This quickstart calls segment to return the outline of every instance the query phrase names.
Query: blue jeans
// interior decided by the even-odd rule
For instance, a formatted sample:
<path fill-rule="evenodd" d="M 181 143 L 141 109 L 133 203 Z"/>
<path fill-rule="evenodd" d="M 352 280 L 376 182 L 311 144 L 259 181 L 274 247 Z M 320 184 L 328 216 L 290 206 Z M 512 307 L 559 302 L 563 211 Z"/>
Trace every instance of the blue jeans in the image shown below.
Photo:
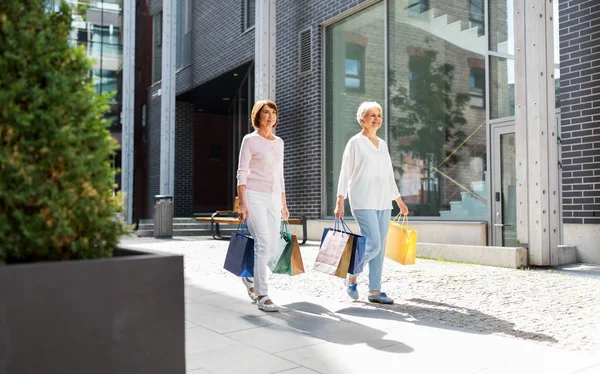
<path fill-rule="evenodd" d="M 361 234 L 366 238 L 365 258 L 365 262 L 369 267 L 369 290 L 376 291 L 381 289 L 382 268 L 384 260 L 386 239 L 390 223 L 391 213 L 390 209 L 383 210 L 363 209 L 353 210 L 353 215 L 359 226 Z M 359 274 L 353 274 L 350 276 L 356 276 Z"/>

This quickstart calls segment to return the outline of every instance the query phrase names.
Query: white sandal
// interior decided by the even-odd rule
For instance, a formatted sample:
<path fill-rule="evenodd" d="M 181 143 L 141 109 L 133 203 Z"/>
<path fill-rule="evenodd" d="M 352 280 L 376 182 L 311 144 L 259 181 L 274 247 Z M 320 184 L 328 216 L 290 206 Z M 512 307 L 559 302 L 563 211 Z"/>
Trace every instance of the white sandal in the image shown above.
<path fill-rule="evenodd" d="M 265 296 L 260 299 L 257 299 L 256 304 L 257 302 L 258 309 L 263 311 L 266 312 L 277 312 L 279 311 L 279 307 L 275 304 L 274 303 L 270 304 L 265 304 L 267 301 L 272 300 L 267 296 Z"/>
<path fill-rule="evenodd" d="M 255 293 L 250 289 L 254 288 L 254 282 L 250 281 L 245 277 L 241 277 L 242 281 L 246 287 L 247 289 L 248 295 L 253 302 L 256 301 L 256 297 Z"/>

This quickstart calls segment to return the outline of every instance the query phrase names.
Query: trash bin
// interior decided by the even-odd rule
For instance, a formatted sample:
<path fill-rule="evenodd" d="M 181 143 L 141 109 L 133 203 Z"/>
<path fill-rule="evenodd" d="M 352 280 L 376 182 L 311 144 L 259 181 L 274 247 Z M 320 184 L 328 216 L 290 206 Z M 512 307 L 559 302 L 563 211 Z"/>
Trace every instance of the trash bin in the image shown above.
<path fill-rule="evenodd" d="M 173 234 L 173 197 L 166 195 L 156 195 L 154 199 L 155 200 L 154 217 L 153 221 L 154 223 L 154 238 L 171 238 Z"/>

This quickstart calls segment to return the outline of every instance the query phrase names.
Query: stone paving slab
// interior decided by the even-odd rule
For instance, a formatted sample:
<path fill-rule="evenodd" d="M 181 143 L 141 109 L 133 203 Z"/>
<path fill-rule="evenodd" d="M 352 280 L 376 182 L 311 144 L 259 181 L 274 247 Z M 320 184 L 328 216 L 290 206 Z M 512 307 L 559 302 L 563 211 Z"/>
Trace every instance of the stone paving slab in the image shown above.
<path fill-rule="evenodd" d="M 349 302 L 339 279 L 311 271 L 317 247 L 302 246 L 307 273 L 296 277 L 272 276 L 270 296 L 284 308 L 281 313 L 267 314 L 260 311 L 250 302 L 240 281 L 222 269 L 227 243 L 213 240 L 189 240 L 128 241 L 153 250 L 185 254 L 186 299 L 186 348 L 187 370 L 191 373 L 343 373 L 383 372 L 377 363 L 385 362 L 390 371 L 464 373 L 600 373 L 600 356 L 596 346 L 599 336 L 593 334 L 598 328 L 598 304 L 592 305 L 597 296 L 600 278 L 592 274 L 570 275 L 577 270 L 515 270 L 424 260 L 409 268 L 386 262 L 384 272 L 390 292 L 397 300 L 397 305 L 384 307 L 362 302 Z M 427 296 L 416 297 L 415 293 L 426 291 L 412 286 L 430 283 Z M 481 294 L 489 287 L 498 291 Z M 451 274 L 460 282 L 448 281 Z M 597 313 L 592 317 L 586 307 Z"/>

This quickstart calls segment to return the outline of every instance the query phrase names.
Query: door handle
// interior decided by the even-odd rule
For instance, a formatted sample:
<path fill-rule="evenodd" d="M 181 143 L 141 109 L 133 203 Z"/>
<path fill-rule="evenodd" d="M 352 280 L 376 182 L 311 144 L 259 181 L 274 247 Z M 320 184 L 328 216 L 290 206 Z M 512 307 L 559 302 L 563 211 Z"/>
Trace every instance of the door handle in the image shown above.
<path fill-rule="evenodd" d="M 496 215 L 496 221 L 499 222 L 501 221 L 501 217 L 500 212 L 497 212 Z M 502 227 L 505 225 L 501 223 L 495 223 L 494 226 L 497 227 Z"/>

